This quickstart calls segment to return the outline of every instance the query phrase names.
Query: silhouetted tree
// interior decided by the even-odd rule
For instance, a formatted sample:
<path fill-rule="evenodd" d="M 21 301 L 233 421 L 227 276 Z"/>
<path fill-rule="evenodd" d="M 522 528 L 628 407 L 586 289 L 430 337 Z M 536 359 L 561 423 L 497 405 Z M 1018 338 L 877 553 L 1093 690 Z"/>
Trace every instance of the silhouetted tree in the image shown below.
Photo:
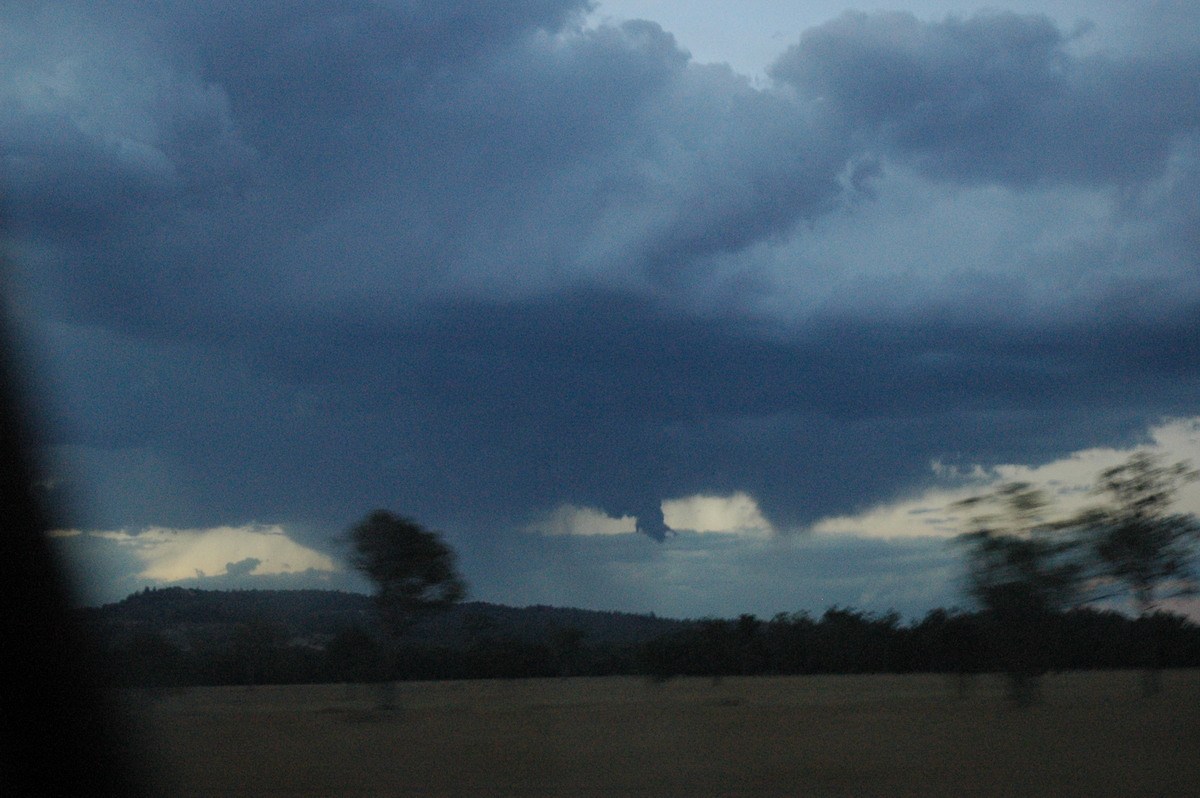
<path fill-rule="evenodd" d="M 701 620 L 698 632 L 698 654 L 701 664 L 700 670 L 710 677 L 714 686 L 720 684 L 723 677 L 734 672 L 736 668 L 739 641 L 737 637 L 734 624 L 723 619 L 715 618 L 706 618 Z"/>
<path fill-rule="evenodd" d="M 1094 492 L 1108 499 L 1105 505 L 1086 510 L 1070 522 L 1082 530 L 1089 540 L 1102 580 L 1128 590 L 1138 618 L 1148 618 L 1156 609 L 1160 598 L 1196 592 L 1197 579 L 1191 568 L 1195 545 L 1200 539 L 1200 526 L 1193 515 L 1169 512 L 1177 491 L 1185 483 L 1199 476 L 1184 461 L 1164 466 L 1160 458 L 1147 452 L 1137 452 L 1124 463 L 1100 473 Z M 1143 688 L 1147 695 L 1158 692 L 1162 656 L 1162 641 L 1151 635 L 1142 641 L 1145 661 Z M 1139 627 L 1151 632 L 1157 625 L 1146 623 Z"/>
<path fill-rule="evenodd" d="M 1043 492 L 1025 483 L 1009 483 L 988 494 L 957 503 L 958 508 L 985 510 L 969 520 L 970 531 L 956 538 L 967 550 L 968 566 L 967 592 L 985 611 L 1002 666 L 1009 680 L 1010 698 L 1020 706 L 1037 701 L 1040 676 L 1047 668 L 1046 642 L 1052 617 L 1073 604 L 1079 592 L 1082 567 L 1078 559 L 1078 540 L 1064 533 L 1062 525 L 1049 521 L 1044 514 L 1049 504 Z"/>
<path fill-rule="evenodd" d="M 352 565 L 370 579 L 376 586 L 376 602 L 385 623 L 395 630 L 404 630 L 419 612 L 448 606 L 465 597 L 465 585 L 456 570 L 454 551 L 442 542 L 437 534 L 427 530 L 413 520 L 395 515 L 385 510 L 376 510 L 350 529 L 350 536 L 354 549 L 350 559 Z"/>
<path fill-rule="evenodd" d="M 761 673 L 766 667 L 767 657 L 763 632 L 764 623 L 752 614 L 741 614 L 737 619 L 735 628 L 737 652 L 736 665 L 736 672 L 745 675 Z"/>
<path fill-rule="evenodd" d="M 454 551 L 442 542 L 436 533 L 429 531 L 413 520 L 395 515 L 385 510 L 375 510 L 348 531 L 353 549 L 350 559 L 351 564 L 370 579 L 376 587 L 375 602 L 381 619 L 387 629 L 397 636 L 410 626 L 420 613 L 447 607 L 465 596 L 465 584 L 456 571 Z M 391 707 L 391 692 L 384 686 L 380 692 L 380 703 L 383 708 Z"/>
<path fill-rule="evenodd" d="M 814 669 L 814 631 L 816 624 L 807 613 L 779 613 L 767 623 L 765 646 L 772 671 L 785 674 L 808 673 Z"/>
<path fill-rule="evenodd" d="M 922 658 L 921 669 L 953 674 L 957 695 L 964 696 L 970 691 L 976 674 L 983 668 L 983 649 L 981 637 L 977 629 L 977 618 L 957 612 L 938 608 L 930 611 L 915 629 Z"/>

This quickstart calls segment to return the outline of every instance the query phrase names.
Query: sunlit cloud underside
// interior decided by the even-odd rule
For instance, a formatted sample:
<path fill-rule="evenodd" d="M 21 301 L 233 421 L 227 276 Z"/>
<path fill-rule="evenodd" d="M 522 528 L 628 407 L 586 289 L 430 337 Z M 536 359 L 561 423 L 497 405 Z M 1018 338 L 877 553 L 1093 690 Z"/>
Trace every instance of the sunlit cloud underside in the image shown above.
<path fill-rule="evenodd" d="M 668 529 L 676 532 L 723 533 L 751 536 L 766 536 L 773 532 L 771 524 L 762 514 L 755 500 L 743 491 L 727 496 L 696 495 L 684 498 L 663 500 L 661 506 L 664 521 Z M 635 533 L 638 519 L 633 516 L 611 517 L 599 509 L 566 504 L 558 507 L 527 527 L 525 531 L 553 535 L 610 535 Z"/>
<path fill-rule="evenodd" d="M 660 544 L 637 532 L 635 516 L 611 517 L 597 508 L 562 505 L 487 552 L 474 550 L 470 541 L 453 537 L 473 598 L 517 605 L 544 604 L 652 612 L 680 617 L 822 610 L 836 603 L 881 612 L 897 606 L 909 614 L 962 603 L 960 554 L 949 540 L 962 530 L 963 518 L 948 509 L 952 503 L 1014 480 L 1044 485 L 1065 514 L 1096 500 L 1088 491 L 1098 472 L 1123 461 L 1135 450 L 1151 451 L 1166 458 L 1200 461 L 1200 418 L 1173 420 L 1152 428 L 1140 447 L 1087 449 L 1045 464 L 953 467 L 934 462 L 930 473 L 935 486 L 918 495 L 873 507 L 859 514 L 826 518 L 806 529 L 775 530 L 751 496 L 741 491 L 725 496 L 698 495 L 661 502 L 665 523 L 676 534 Z M 116 600 L 139 587 L 179 584 L 209 588 L 304 587 L 366 588 L 338 559 L 297 542 L 283 525 L 253 525 L 196 529 L 147 528 L 141 531 L 61 531 L 54 533 L 68 551 L 96 553 L 98 547 L 128 555 L 127 573 L 114 574 L 111 584 L 91 586 L 103 600 Z M 1180 492 L 1177 510 L 1200 513 L 1200 486 L 1193 483 Z M 1196 601 L 1170 602 L 1163 607 L 1194 614 Z"/>
<path fill-rule="evenodd" d="M 1181 460 L 1200 464 L 1200 417 L 1170 421 L 1150 429 L 1145 445 L 1127 448 L 1097 448 L 1084 450 L 1042 465 L 1001 465 L 986 469 L 978 467 L 958 469 L 935 462 L 932 467 L 941 484 L 914 496 L 876 506 L 858 514 L 826 518 L 813 525 L 811 531 L 818 534 L 846 534 L 874 538 L 924 537 L 950 537 L 963 531 L 964 516 L 950 509 L 954 503 L 986 492 L 1005 483 L 1024 482 L 1043 487 L 1059 512 L 1069 515 L 1099 500 L 1090 492 L 1099 473 L 1124 461 L 1135 451 L 1152 452 L 1172 462 Z M 1200 514 L 1200 483 L 1190 483 L 1182 488 L 1177 496 L 1176 511 Z"/>
<path fill-rule="evenodd" d="M 143 566 L 136 578 L 153 582 L 166 583 L 210 577 L 228 576 L 297 574 L 313 571 L 335 572 L 341 570 L 331 557 L 297 543 L 290 538 L 281 526 L 250 525 L 241 527 L 224 526 L 210 529 L 180 530 L 152 527 L 139 532 L 119 531 L 103 531 L 84 533 L 60 532 L 56 535 L 84 534 L 109 541 L 132 552 Z"/>

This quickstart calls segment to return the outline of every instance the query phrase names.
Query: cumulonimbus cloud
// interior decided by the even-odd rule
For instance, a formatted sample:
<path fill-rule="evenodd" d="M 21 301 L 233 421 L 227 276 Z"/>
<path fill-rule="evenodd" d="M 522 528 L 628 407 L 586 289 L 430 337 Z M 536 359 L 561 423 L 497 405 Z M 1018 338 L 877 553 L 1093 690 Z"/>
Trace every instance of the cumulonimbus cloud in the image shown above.
<path fill-rule="evenodd" d="M 583 3 L 564 0 L 382 4 L 320 0 L 298 9 L 274 3 L 137 3 L 45 3 L 59 14 L 6 11 L 0 132 L 19 295 L 63 381 L 55 442 L 92 454 L 121 496 L 97 499 L 104 526 L 163 524 L 136 498 L 158 478 L 184 486 L 194 509 L 170 526 L 214 527 L 234 518 L 299 518 L 329 534 L 375 503 L 445 524 L 499 518 L 503 530 L 564 503 L 640 520 L 651 537 L 666 537 L 660 502 L 682 496 L 752 495 L 769 523 L 783 529 L 863 507 L 924 483 L 930 459 L 987 464 L 1032 462 L 1135 437 L 1164 415 L 1193 416 L 1197 384 L 1197 97 L 1192 84 L 1200 48 L 1185 41 L 1157 51 L 1086 49 L 1084 40 L 1041 17 L 994 13 L 927 23 L 905 15 L 847 15 L 811 31 L 779 59 L 768 85 L 689 59 L 682 44 L 652 22 L 587 27 Z M 178 475 L 127 467 L 132 450 L 156 452 Z M 902 225 L 928 233 L 903 249 L 893 232 Z M 1057 234 L 1026 241 L 1035 225 Z"/>

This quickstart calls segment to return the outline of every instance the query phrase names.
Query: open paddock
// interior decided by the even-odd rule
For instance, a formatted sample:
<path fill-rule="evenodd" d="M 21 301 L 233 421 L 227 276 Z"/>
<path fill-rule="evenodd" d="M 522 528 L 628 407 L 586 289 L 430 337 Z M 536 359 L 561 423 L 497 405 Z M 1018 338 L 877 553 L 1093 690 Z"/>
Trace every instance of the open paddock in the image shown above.
<path fill-rule="evenodd" d="M 1143 700 L 1134 672 L 1068 673 L 1045 678 L 1042 705 L 1027 709 L 1009 707 L 997 677 L 983 676 L 963 695 L 952 680 L 934 675 L 893 675 L 727 678 L 717 685 L 703 679 L 675 679 L 659 685 L 631 677 L 396 684 L 394 710 L 379 710 L 371 686 L 333 685 L 202 688 L 128 695 L 148 748 L 141 755 L 156 766 L 165 793 L 181 796 L 886 796 L 1200 796 L 1200 671 L 1165 673 L 1161 695 Z"/>

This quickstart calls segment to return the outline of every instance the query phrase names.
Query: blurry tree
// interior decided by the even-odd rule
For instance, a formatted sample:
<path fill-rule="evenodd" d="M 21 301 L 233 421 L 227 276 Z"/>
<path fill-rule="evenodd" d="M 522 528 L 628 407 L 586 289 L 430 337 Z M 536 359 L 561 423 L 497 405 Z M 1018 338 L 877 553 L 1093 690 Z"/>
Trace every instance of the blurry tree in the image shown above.
<path fill-rule="evenodd" d="M 413 520 L 397 516 L 385 510 L 376 510 L 349 530 L 354 550 L 350 559 L 351 564 L 370 579 L 376 586 L 376 603 L 383 621 L 392 631 L 399 632 L 408 627 L 420 612 L 446 607 L 464 597 L 466 586 L 456 571 L 454 551 L 442 542 L 436 533 L 427 530 Z"/>
<path fill-rule="evenodd" d="M 1155 611 L 1161 598 L 1197 592 L 1197 578 L 1193 568 L 1196 544 L 1200 541 L 1200 526 L 1193 515 L 1170 512 L 1176 493 L 1183 484 L 1200 476 L 1184 462 L 1165 465 L 1159 457 L 1147 452 L 1136 452 L 1126 462 L 1100 473 L 1094 492 L 1106 498 L 1107 504 L 1085 510 L 1070 522 L 1084 534 L 1089 542 L 1102 584 L 1118 585 L 1130 594 L 1138 618 L 1147 620 Z M 1162 657 L 1161 641 L 1149 633 L 1142 642 L 1145 661 L 1143 688 L 1147 695 L 1158 692 Z M 1144 622 L 1139 628 L 1151 631 L 1158 626 Z"/>
<path fill-rule="evenodd" d="M 959 502 L 954 507 L 981 512 L 969 519 L 969 531 L 956 538 L 967 550 L 968 568 L 967 591 L 985 613 L 992 641 L 999 647 L 997 654 L 1009 680 L 1010 698 L 1019 705 L 1033 703 L 1038 697 L 1040 675 L 1046 670 L 1046 644 L 1053 615 L 1071 606 L 1079 595 L 1082 566 L 1078 556 L 1078 539 L 1065 533 L 1062 525 L 1048 521 L 1044 514 L 1050 503 L 1042 492 L 1026 483 L 1009 483 L 991 493 Z"/>
<path fill-rule="evenodd" d="M 429 531 L 413 520 L 395 515 L 385 510 L 375 510 L 348 531 L 353 549 L 350 559 L 351 565 L 369 578 L 376 587 L 375 602 L 381 621 L 391 633 L 398 636 L 410 626 L 421 613 L 447 607 L 465 596 L 465 584 L 456 571 L 454 551 L 441 541 L 435 532 Z M 384 681 L 380 690 L 380 708 L 391 708 L 390 682 Z"/>

